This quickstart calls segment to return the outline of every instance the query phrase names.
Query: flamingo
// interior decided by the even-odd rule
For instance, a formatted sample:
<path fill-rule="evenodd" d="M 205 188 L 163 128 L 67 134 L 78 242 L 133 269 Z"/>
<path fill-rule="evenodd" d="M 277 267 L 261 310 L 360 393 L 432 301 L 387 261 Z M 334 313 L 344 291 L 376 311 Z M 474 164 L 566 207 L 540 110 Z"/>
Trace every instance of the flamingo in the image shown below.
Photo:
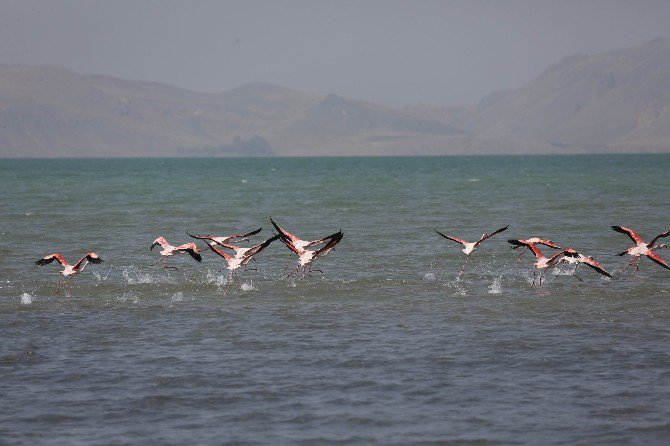
<path fill-rule="evenodd" d="M 69 277 L 64 286 L 66 288 L 70 283 L 73 277 L 78 273 L 84 270 L 88 263 L 99 264 L 104 261 L 94 252 L 89 252 L 75 264 L 71 265 L 58 253 L 53 253 L 42 258 L 34 263 L 41 266 L 51 263 L 55 260 L 59 262 L 64 268 L 59 274 L 65 277 Z M 60 290 L 61 281 L 59 278 L 56 293 Z"/>
<path fill-rule="evenodd" d="M 605 270 L 601 264 L 591 257 L 582 254 L 573 249 L 566 249 L 562 251 L 563 257 L 557 261 L 554 267 L 561 263 L 574 264 L 575 266 L 571 274 L 579 280 L 583 281 L 580 277 L 576 275 L 576 271 L 580 264 L 585 264 L 599 273 L 607 277 L 612 278 L 611 274 Z"/>
<path fill-rule="evenodd" d="M 202 235 L 193 235 L 187 232 L 190 237 L 202 240 L 208 241 L 213 241 L 220 245 L 222 245 L 230 240 L 239 238 L 241 242 L 242 241 L 249 241 L 248 237 L 259 233 L 263 229 L 261 228 L 253 231 L 245 234 L 237 234 L 226 236 Z"/>
<path fill-rule="evenodd" d="M 292 251 L 298 255 L 298 263 L 295 270 L 290 273 L 287 277 L 293 274 L 302 267 L 303 271 L 303 277 L 311 271 L 324 272 L 316 269 L 312 270 L 311 263 L 320 255 L 325 255 L 337 245 L 343 239 L 343 234 L 341 230 L 324 238 L 310 241 L 306 241 L 299 238 L 280 227 L 270 218 L 271 222 L 279 234 L 280 240 Z M 312 250 L 306 248 L 318 245 L 324 243 L 326 244 L 318 250 Z"/>
<path fill-rule="evenodd" d="M 236 271 L 239 267 L 244 266 L 252 259 L 252 257 L 264 250 L 272 242 L 280 238 L 278 234 L 261 243 L 248 248 L 241 248 L 233 245 L 223 244 L 224 247 L 235 250 L 235 254 L 233 257 L 224 251 L 217 248 L 217 242 L 212 240 L 208 242 L 208 247 L 215 253 L 221 257 L 226 261 L 227 265 L 222 268 L 218 271 L 222 271 L 224 268 L 230 270 L 230 278 L 229 283 L 232 283 L 232 279 Z"/>
<path fill-rule="evenodd" d="M 528 239 L 521 239 L 517 240 L 513 239 L 507 241 L 510 243 L 516 245 L 511 248 L 516 249 L 520 247 L 520 246 L 524 246 L 523 251 L 519 254 L 519 258 L 521 258 L 529 248 L 528 244 L 533 244 L 535 245 L 540 244 L 555 249 L 561 249 L 560 247 L 549 240 L 536 237 L 532 237 Z M 519 243 L 513 243 L 515 242 L 521 242 Z"/>
<path fill-rule="evenodd" d="M 183 253 L 187 253 L 197 261 L 201 263 L 202 258 L 195 243 L 188 243 L 177 246 L 171 245 L 163 236 L 156 238 L 151 246 L 151 251 L 156 245 L 160 245 L 162 249 L 160 253 L 162 257 L 150 266 L 154 266 L 163 261 L 163 268 L 177 269 L 177 267 L 169 266 L 166 263 L 168 258 L 176 254 Z"/>
<path fill-rule="evenodd" d="M 557 258 L 565 253 L 565 250 L 560 251 L 549 258 L 545 257 L 537 247 L 535 243 L 529 242 L 526 240 L 516 240 L 512 239 L 507 242 L 516 246 L 524 246 L 532 251 L 536 257 L 537 262 L 534 265 L 534 271 L 533 281 L 531 286 L 535 286 L 536 274 L 537 270 L 543 270 L 540 276 L 538 286 L 542 285 L 542 279 L 547 270 L 548 267 L 552 265 Z"/>
<path fill-rule="evenodd" d="M 462 244 L 465 248 L 461 250 L 467 255 L 465 262 L 461 268 L 458 277 L 462 274 L 470 258 L 470 254 L 485 240 L 491 237 L 508 229 L 509 225 L 496 230 L 489 234 L 483 234 L 479 240 L 475 242 L 469 242 L 452 236 L 446 235 L 440 232 L 436 229 L 434 229 L 439 235 L 449 240 Z"/>
<path fill-rule="evenodd" d="M 642 256 L 646 256 L 656 263 L 667 269 L 670 269 L 670 265 L 657 254 L 653 251 L 666 247 L 667 246 L 663 244 L 656 246 L 654 244 L 658 239 L 666 237 L 670 234 L 670 230 L 658 235 L 649 243 L 644 242 L 640 236 L 633 230 L 629 228 L 620 226 L 612 226 L 611 228 L 615 231 L 628 235 L 636 245 L 631 247 L 617 255 L 622 256 L 629 253 L 632 257 L 628 264 L 621 270 L 621 274 L 626 269 L 636 262 L 635 268 L 635 272 L 637 272 L 639 268 L 639 264 Z"/>

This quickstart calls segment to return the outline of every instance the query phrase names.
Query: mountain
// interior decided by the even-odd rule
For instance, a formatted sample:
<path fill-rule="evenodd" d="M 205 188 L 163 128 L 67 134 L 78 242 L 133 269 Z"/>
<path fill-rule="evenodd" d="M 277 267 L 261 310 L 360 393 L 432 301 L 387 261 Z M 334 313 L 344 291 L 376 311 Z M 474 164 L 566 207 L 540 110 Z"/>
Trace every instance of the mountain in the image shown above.
<path fill-rule="evenodd" d="M 601 54 L 571 56 L 549 67 L 539 76 L 517 90 L 496 93 L 484 99 L 470 112 L 471 116 L 459 122 L 465 128 L 482 137 L 494 139 L 546 143 L 558 147 L 580 147 L 596 150 L 635 149 L 658 150 L 670 150 L 670 39 L 656 39 L 637 47 L 613 51 Z"/>
<path fill-rule="evenodd" d="M 0 65 L 0 157 L 30 156 L 202 156 L 281 155 L 402 154 L 408 151 L 419 154 L 440 153 L 449 143 L 456 144 L 470 133 L 450 125 L 432 121 L 403 111 L 333 95 L 324 97 L 263 83 L 253 83 L 219 94 L 197 93 L 158 83 L 126 80 L 106 76 L 78 74 L 59 67 L 33 67 Z"/>
<path fill-rule="evenodd" d="M 398 109 L 341 96 L 312 94 L 264 83 L 251 83 L 223 93 L 200 93 L 158 83 L 79 74 L 63 68 L 0 65 L 0 157 L 117 156 L 223 156 L 418 155 L 505 153 L 566 153 L 632 151 L 670 151 L 670 39 L 657 39 L 639 46 L 600 54 L 571 56 L 551 66 L 533 80 L 515 90 L 496 92 L 472 107 L 410 106 Z"/>

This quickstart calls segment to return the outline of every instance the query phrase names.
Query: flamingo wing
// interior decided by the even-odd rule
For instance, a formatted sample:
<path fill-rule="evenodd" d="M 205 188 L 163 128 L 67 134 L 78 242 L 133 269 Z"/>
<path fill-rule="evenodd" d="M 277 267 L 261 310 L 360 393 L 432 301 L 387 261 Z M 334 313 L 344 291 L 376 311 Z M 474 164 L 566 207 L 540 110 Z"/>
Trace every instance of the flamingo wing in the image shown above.
<path fill-rule="evenodd" d="M 491 237 L 508 229 L 509 225 L 506 226 L 501 228 L 489 234 L 485 234 L 480 240 L 475 243 L 475 246 L 479 245 L 481 243 L 485 240 Z"/>
<path fill-rule="evenodd" d="M 641 243 L 645 243 L 644 242 L 638 234 L 633 230 L 629 228 L 620 226 L 611 226 L 611 227 L 614 231 L 619 232 L 625 234 L 630 237 L 630 238 L 633 242 L 637 244 Z"/>
<path fill-rule="evenodd" d="M 555 249 L 561 249 L 561 247 L 552 242 L 553 241 L 542 239 L 540 239 L 535 243 L 540 244 Z"/>
<path fill-rule="evenodd" d="M 521 240 L 513 239 L 508 239 L 508 243 L 514 245 L 513 247 L 512 245 L 512 249 L 516 249 L 520 247 L 524 247 L 528 248 L 530 247 L 529 243 L 525 242 Z"/>
<path fill-rule="evenodd" d="M 280 239 L 288 248 L 299 256 L 305 251 L 303 250 L 298 250 L 295 246 L 290 240 L 286 238 L 281 236 L 281 234 L 278 235 Z"/>
<path fill-rule="evenodd" d="M 324 238 L 323 240 L 328 239 L 326 245 L 319 249 L 320 250 L 315 251 L 314 258 L 320 255 L 325 255 L 337 245 L 342 239 L 344 234 L 340 231 L 336 233 Z"/>
<path fill-rule="evenodd" d="M 293 244 L 299 241 L 303 241 L 301 239 L 285 230 L 276 224 L 272 218 L 270 217 L 271 222 L 282 238 L 285 238 L 291 241 Z"/>
<path fill-rule="evenodd" d="M 261 233 L 262 228 L 260 228 L 258 229 L 253 231 L 245 234 L 237 234 L 229 236 L 229 238 L 240 238 L 244 239 L 248 237 L 259 233 L 260 231 Z"/>
<path fill-rule="evenodd" d="M 670 269 L 670 265 L 667 264 L 665 260 L 664 260 L 656 253 L 652 251 L 648 251 L 648 252 L 644 254 L 644 255 L 648 256 L 651 260 L 658 264 L 667 269 Z"/>
<path fill-rule="evenodd" d="M 562 250 L 549 258 L 548 263 L 549 264 L 553 263 L 559 256 L 565 256 L 566 254 L 570 257 L 573 257 L 572 253 L 568 250 Z M 542 255 L 538 248 L 533 244 L 532 245 L 531 243 L 530 248 L 534 253 L 538 259 Z"/>
<path fill-rule="evenodd" d="M 89 252 L 76 263 L 73 268 L 75 269 L 79 269 L 79 268 L 84 261 L 87 261 L 94 264 L 98 264 L 103 263 L 103 261 L 97 254 L 93 252 Z"/>
<path fill-rule="evenodd" d="M 261 243 L 254 246 L 250 248 L 244 256 L 243 264 L 247 262 L 254 256 L 262 251 L 274 241 L 280 238 L 278 234 Z"/>
<path fill-rule="evenodd" d="M 188 253 L 192 258 L 199 262 L 203 261 L 202 260 L 202 257 L 198 251 L 196 246 L 195 243 L 187 243 L 181 245 L 177 247 L 177 250 Z"/>
<path fill-rule="evenodd" d="M 54 253 L 46 256 L 39 260 L 34 263 L 41 266 L 51 263 L 55 260 L 59 262 L 62 266 L 67 266 L 68 264 L 66 260 L 58 253 Z"/>
<path fill-rule="evenodd" d="M 434 229 L 436 233 L 437 233 L 441 236 L 447 239 L 461 244 L 464 245 L 467 243 L 466 241 L 452 236 L 446 235 L 440 232 L 436 229 Z"/>
<path fill-rule="evenodd" d="M 649 248 L 653 247 L 655 243 L 659 238 L 663 238 L 668 236 L 669 234 L 670 236 L 670 230 L 656 236 L 647 246 Z"/>
<path fill-rule="evenodd" d="M 610 278 L 612 278 L 611 274 L 605 270 L 601 264 L 595 260 L 589 257 L 585 256 L 583 256 L 580 260 L 580 261 L 596 271 L 601 274 Z"/>
<path fill-rule="evenodd" d="M 213 242 L 212 242 L 208 244 L 208 247 L 215 253 L 221 257 L 224 258 L 225 261 L 229 263 L 232 258 L 232 256 L 231 256 L 224 251 L 220 250 L 215 247 L 217 243 Z"/>

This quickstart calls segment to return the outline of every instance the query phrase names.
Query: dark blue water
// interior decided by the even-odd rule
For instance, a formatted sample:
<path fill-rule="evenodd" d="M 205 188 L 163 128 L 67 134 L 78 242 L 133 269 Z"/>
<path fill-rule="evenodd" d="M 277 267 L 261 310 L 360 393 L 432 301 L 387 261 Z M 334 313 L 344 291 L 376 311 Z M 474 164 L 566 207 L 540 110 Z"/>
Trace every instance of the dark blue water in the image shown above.
<path fill-rule="evenodd" d="M 618 273 L 629 258 L 614 255 L 631 245 L 628 238 L 609 229 L 612 224 L 633 227 L 648 240 L 669 228 L 670 155 L 581 156 L 405 158 L 91 160 L 0 160 L 0 444 L 31 444 L 666 444 L 670 434 L 670 272 L 643 258 L 639 272 Z M 325 272 L 301 279 L 283 269 L 290 252 L 275 242 L 228 286 L 220 259 L 206 252 L 200 265 L 186 255 L 171 262 L 178 271 L 151 267 L 158 254 L 148 248 L 160 234 L 175 244 L 191 241 L 186 232 L 226 234 L 264 227 L 253 243 L 271 236 L 269 217 L 306 240 L 343 230 L 344 239 L 337 249 L 314 263 Z M 593 256 L 615 275 L 611 281 L 582 266 L 579 283 L 564 267 L 551 271 L 542 287 L 530 287 L 533 260 L 509 249 L 505 239 L 541 236 Z M 106 261 L 78 274 L 69 293 L 55 293 L 58 267 L 33 265 L 40 257 L 56 251 L 73 261 L 93 250 Z M 470 240 L 507 224 L 511 228 L 480 246 L 462 277 L 456 278 L 464 258 L 457 245 L 438 236 L 433 229 Z"/>

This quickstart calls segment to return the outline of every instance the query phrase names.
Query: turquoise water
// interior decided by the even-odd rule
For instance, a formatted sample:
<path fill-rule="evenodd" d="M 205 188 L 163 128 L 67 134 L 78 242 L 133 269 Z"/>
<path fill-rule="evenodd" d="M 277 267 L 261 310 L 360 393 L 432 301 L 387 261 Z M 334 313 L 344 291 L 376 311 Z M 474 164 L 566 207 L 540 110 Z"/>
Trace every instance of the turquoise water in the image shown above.
<path fill-rule="evenodd" d="M 669 228 L 669 155 L 400 158 L 70 160 L 0 160 L 0 443 L 17 444 L 399 444 L 665 444 L 670 434 L 670 272 L 643 258 L 639 272 L 618 273 L 629 258 L 614 255 L 631 245 L 628 238 L 609 229 L 612 224 L 632 227 L 648 240 Z M 220 259 L 206 252 L 200 265 L 186 255 L 170 262 L 179 270 L 150 267 L 159 255 L 148 247 L 160 234 L 176 245 L 191 240 L 185 232 L 225 234 L 263 228 L 254 243 L 272 235 L 269 217 L 306 240 L 343 230 L 344 238 L 338 248 L 314 263 L 324 274 L 285 278 L 289 251 L 275 242 L 228 288 Z M 533 260 L 509 249 L 505 239 L 542 236 L 597 258 L 615 276 L 611 281 L 582 266 L 581 282 L 567 275 L 549 273 L 542 287 L 530 287 Z M 75 276 L 69 296 L 55 293 L 58 267 L 33 265 L 35 260 L 56 251 L 73 261 L 93 250 L 106 261 Z M 480 246 L 460 280 L 456 276 L 464 259 L 459 246 L 438 236 L 433 229 L 470 240 L 507 224 L 511 228 Z M 670 260 L 670 250 L 658 252 Z"/>

